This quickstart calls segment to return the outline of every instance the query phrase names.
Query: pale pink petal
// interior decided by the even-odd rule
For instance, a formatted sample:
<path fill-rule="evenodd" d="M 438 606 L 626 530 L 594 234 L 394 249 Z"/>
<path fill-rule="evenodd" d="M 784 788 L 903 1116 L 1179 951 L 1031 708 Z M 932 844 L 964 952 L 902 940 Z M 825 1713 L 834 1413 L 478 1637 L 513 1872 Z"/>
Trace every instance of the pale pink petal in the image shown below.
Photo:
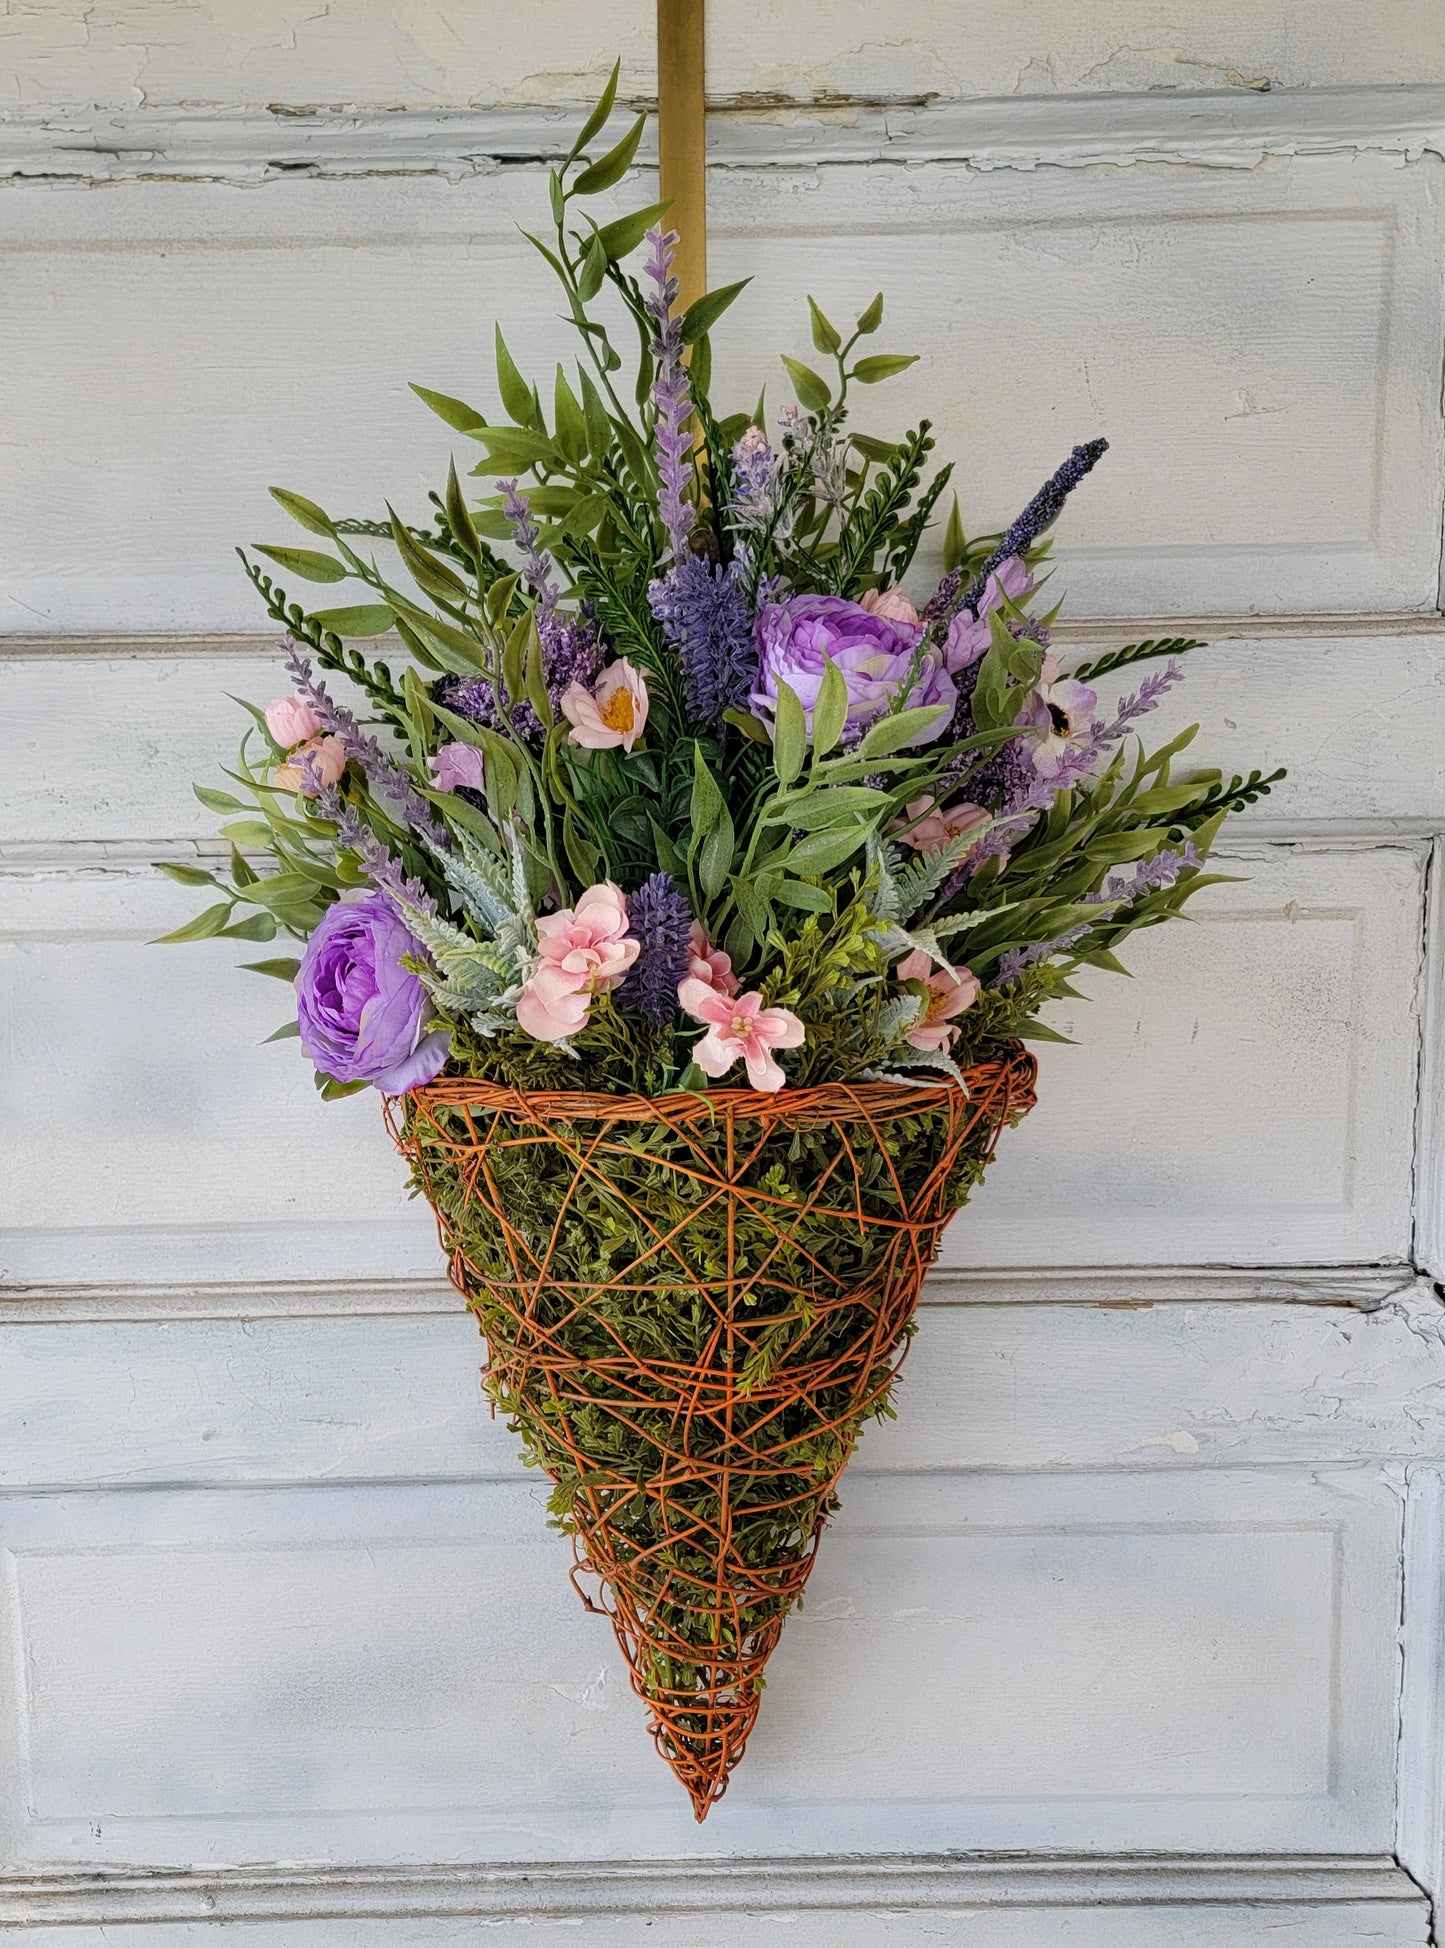
<path fill-rule="evenodd" d="M 692 1059 L 703 1072 L 713 1078 L 720 1078 L 733 1066 L 740 1051 L 738 1044 L 730 1039 L 725 1040 L 716 1025 L 709 1028 L 708 1033 L 692 1047 Z"/>

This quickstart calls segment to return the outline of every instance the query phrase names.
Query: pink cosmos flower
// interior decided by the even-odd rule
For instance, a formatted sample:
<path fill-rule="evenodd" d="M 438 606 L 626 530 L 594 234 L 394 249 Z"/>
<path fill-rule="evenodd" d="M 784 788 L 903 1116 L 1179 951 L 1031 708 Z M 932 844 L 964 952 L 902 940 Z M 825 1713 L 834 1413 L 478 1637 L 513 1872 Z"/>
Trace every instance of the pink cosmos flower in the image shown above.
<path fill-rule="evenodd" d="M 980 991 L 981 983 L 966 966 L 947 969 L 937 967 L 923 950 L 916 949 L 895 969 L 899 981 L 921 983 L 924 1011 L 905 1033 L 905 1041 L 921 1051 L 947 1052 L 959 1032 L 950 1020 L 972 1005 Z"/>
<path fill-rule="evenodd" d="M 687 979 L 700 982 L 726 997 L 737 994 L 739 984 L 733 972 L 730 956 L 722 950 L 712 946 L 700 922 L 694 921 L 691 928 Z"/>
<path fill-rule="evenodd" d="M 983 807 L 964 801 L 945 809 L 940 808 L 934 795 L 926 795 L 909 803 L 896 828 L 900 842 L 926 855 L 933 854 L 962 834 L 989 821 L 990 815 Z"/>
<path fill-rule="evenodd" d="M 344 773 L 347 761 L 345 746 L 340 737 L 328 735 L 314 736 L 291 752 L 288 761 L 273 770 L 271 782 L 279 788 L 300 792 L 309 797 L 315 796 L 318 790 L 335 785 Z"/>
<path fill-rule="evenodd" d="M 560 709 L 571 725 L 570 742 L 586 749 L 622 748 L 629 753 L 647 722 L 648 693 L 643 676 L 625 658 L 616 660 L 602 671 L 592 692 L 579 682 L 573 682 L 560 698 Z"/>
<path fill-rule="evenodd" d="M 626 900 L 618 887 L 609 880 L 586 890 L 575 907 L 538 918 L 539 960 L 517 1003 L 518 1024 L 536 1039 L 556 1043 L 586 1026 L 593 997 L 616 986 L 639 956 L 639 942 L 629 936 Z"/>
<path fill-rule="evenodd" d="M 987 617 L 999 607 L 1003 596 L 1018 602 L 1033 591 L 1033 575 L 1020 557 L 1010 555 L 988 579 L 976 618 L 966 611 L 957 613 L 950 623 L 944 646 L 944 665 L 950 674 L 957 674 L 981 659 L 990 646 L 991 638 Z"/>
<path fill-rule="evenodd" d="M 321 733 L 322 725 L 312 708 L 302 696 L 294 694 L 289 697 L 272 700 L 265 708 L 264 715 L 267 728 L 277 745 L 284 751 L 288 751 L 315 738 Z"/>
<path fill-rule="evenodd" d="M 1019 741 L 1029 747 L 1036 771 L 1044 778 L 1056 777 L 1070 758 L 1088 747 L 1093 737 L 1096 692 L 1075 679 L 1062 677 L 1057 657 L 1050 652 L 1044 656 L 1039 683 L 1015 721 L 1025 729 Z"/>
<path fill-rule="evenodd" d="M 685 1013 L 708 1026 L 707 1034 L 692 1047 L 692 1059 L 709 1077 L 720 1078 L 742 1057 L 752 1088 L 772 1093 L 784 1087 L 787 1076 L 770 1051 L 801 1046 L 805 1039 L 804 1023 L 789 1010 L 765 1008 L 760 993 L 727 996 L 699 979 L 688 978 L 679 985 L 679 1001 Z"/>
<path fill-rule="evenodd" d="M 453 742 L 441 747 L 428 762 L 437 788 L 442 791 L 452 792 L 464 787 L 481 790 L 484 780 L 484 763 L 482 750 L 460 742 Z"/>
<path fill-rule="evenodd" d="M 875 616 L 916 629 L 920 626 L 920 617 L 914 605 L 898 585 L 869 591 L 861 598 L 861 606 Z"/>

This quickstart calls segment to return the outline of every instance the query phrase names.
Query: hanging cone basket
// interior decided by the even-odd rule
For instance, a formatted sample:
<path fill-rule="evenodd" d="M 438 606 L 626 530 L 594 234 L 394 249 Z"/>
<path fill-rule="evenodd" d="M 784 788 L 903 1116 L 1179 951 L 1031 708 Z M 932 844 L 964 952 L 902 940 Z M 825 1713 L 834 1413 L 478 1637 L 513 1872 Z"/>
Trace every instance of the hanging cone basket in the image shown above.
<path fill-rule="evenodd" d="M 555 1485 L 551 1508 L 575 1543 L 574 1583 L 588 1608 L 610 1617 L 661 1753 L 690 1795 L 699 1822 L 723 1793 L 758 1715 L 763 1669 L 806 1583 L 841 1473 L 866 1418 L 883 1413 L 942 1228 L 983 1172 L 1002 1128 L 1033 1105 L 1034 1059 L 1021 1049 L 969 1071 L 967 1088 L 854 1083 L 762 1093 L 734 1088 L 656 1098 L 529 1093 L 464 1079 L 443 1079 L 387 1104 L 388 1125 L 437 1215 L 452 1280 L 477 1315 L 488 1349 L 484 1388 Z"/>

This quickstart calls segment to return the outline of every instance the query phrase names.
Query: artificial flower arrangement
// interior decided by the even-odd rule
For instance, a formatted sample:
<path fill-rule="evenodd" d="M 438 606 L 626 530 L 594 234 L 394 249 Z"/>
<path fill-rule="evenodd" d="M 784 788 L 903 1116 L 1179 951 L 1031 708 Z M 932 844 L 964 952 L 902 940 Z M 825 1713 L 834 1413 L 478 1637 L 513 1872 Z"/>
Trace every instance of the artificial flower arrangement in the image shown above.
<path fill-rule="evenodd" d="M 884 321 L 880 294 L 844 334 L 809 299 L 812 339 L 828 375 L 785 357 L 796 404 L 728 413 L 711 401 L 709 335 L 745 285 L 728 285 L 679 310 L 664 204 L 598 222 L 590 202 L 631 168 L 645 119 L 591 160 L 614 106 L 616 73 L 551 184 L 552 238 L 531 240 L 555 271 L 581 342 L 578 369 L 557 368 L 549 405 L 495 340 L 504 423 L 421 386 L 418 395 L 482 456 L 471 470 L 498 490 L 469 498 L 454 465 L 426 523 L 336 519 L 296 492 L 274 496 L 320 546 L 258 548 L 288 580 L 363 585 L 361 603 L 308 610 L 243 554 L 247 575 L 287 636 L 289 695 L 255 708 L 227 791 L 197 787 L 231 843 L 229 875 L 163 867 L 222 896 L 170 939 L 297 937 L 302 954 L 253 964 L 296 987 L 296 1033 L 328 1099 L 372 1085 L 438 1219 L 453 1275 L 487 1336 L 486 1390 L 553 1483 L 553 1519 L 573 1537 L 584 1600 L 611 1616 L 660 1747 L 704 1817 L 743 1750 L 784 1615 L 800 1597 L 841 1471 L 867 1417 L 882 1415 L 937 1237 L 1033 1094 L 1025 1038 L 1057 1039 L 1039 1016 L 1081 966 L 1122 972 L 1115 949 L 1212 882 L 1204 863 L 1224 819 L 1276 780 L 1176 768 L 1193 729 L 1148 753 L 1135 729 L 1179 678 L 1188 639 L 1139 642 L 1065 670 L 1038 602 L 1049 528 L 1107 443 L 1080 444 L 1004 533 L 966 537 L 955 497 L 927 599 L 905 591 L 949 485 L 926 422 L 890 439 L 857 428 L 855 399 L 915 360 L 867 348 Z M 1163 663 L 1110 711 L 1099 707 L 1098 681 L 1142 662 Z M 400 670 L 356 645 L 393 630 L 407 655 Z M 624 388 L 615 324 L 636 328 L 636 380 Z"/>

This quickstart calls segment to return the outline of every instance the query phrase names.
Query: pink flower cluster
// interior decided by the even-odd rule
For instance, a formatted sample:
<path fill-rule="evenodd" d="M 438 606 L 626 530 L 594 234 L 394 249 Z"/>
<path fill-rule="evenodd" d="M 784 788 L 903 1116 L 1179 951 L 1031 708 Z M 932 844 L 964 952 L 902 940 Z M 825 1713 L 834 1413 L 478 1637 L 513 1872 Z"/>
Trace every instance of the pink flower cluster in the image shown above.
<path fill-rule="evenodd" d="M 771 1051 L 801 1046 L 805 1039 L 804 1023 L 788 1009 L 765 1007 L 760 993 L 739 994 L 729 955 L 710 946 L 700 926 L 694 925 L 688 976 L 678 986 L 679 1001 L 686 1015 L 707 1026 L 707 1032 L 692 1048 L 692 1059 L 710 1078 L 720 1078 L 742 1058 L 752 1088 L 774 1093 L 785 1085 L 787 1077 Z"/>
<path fill-rule="evenodd" d="M 911 987 L 923 1003 L 922 1012 L 905 1034 L 905 1041 L 919 1050 L 946 1053 L 959 1033 L 951 1019 L 967 1010 L 977 998 L 982 985 L 968 967 L 938 968 L 923 950 L 915 949 L 896 969 L 897 979 Z"/>
<path fill-rule="evenodd" d="M 617 885 L 607 881 L 586 889 L 576 907 L 538 918 L 539 959 L 517 1002 L 517 1023 L 534 1038 L 551 1043 L 559 1042 L 586 1027 L 594 998 L 616 987 L 636 960 L 640 950 L 638 941 L 630 936 L 626 900 Z"/>
<path fill-rule="evenodd" d="M 264 715 L 269 733 L 281 750 L 287 753 L 287 760 L 273 771 L 271 782 L 277 787 L 311 796 L 338 783 L 345 770 L 347 759 L 344 741 L 336 735 L 324 735 L 321 721 L 304 697 L 294 694 L 267 704 Z"/>

